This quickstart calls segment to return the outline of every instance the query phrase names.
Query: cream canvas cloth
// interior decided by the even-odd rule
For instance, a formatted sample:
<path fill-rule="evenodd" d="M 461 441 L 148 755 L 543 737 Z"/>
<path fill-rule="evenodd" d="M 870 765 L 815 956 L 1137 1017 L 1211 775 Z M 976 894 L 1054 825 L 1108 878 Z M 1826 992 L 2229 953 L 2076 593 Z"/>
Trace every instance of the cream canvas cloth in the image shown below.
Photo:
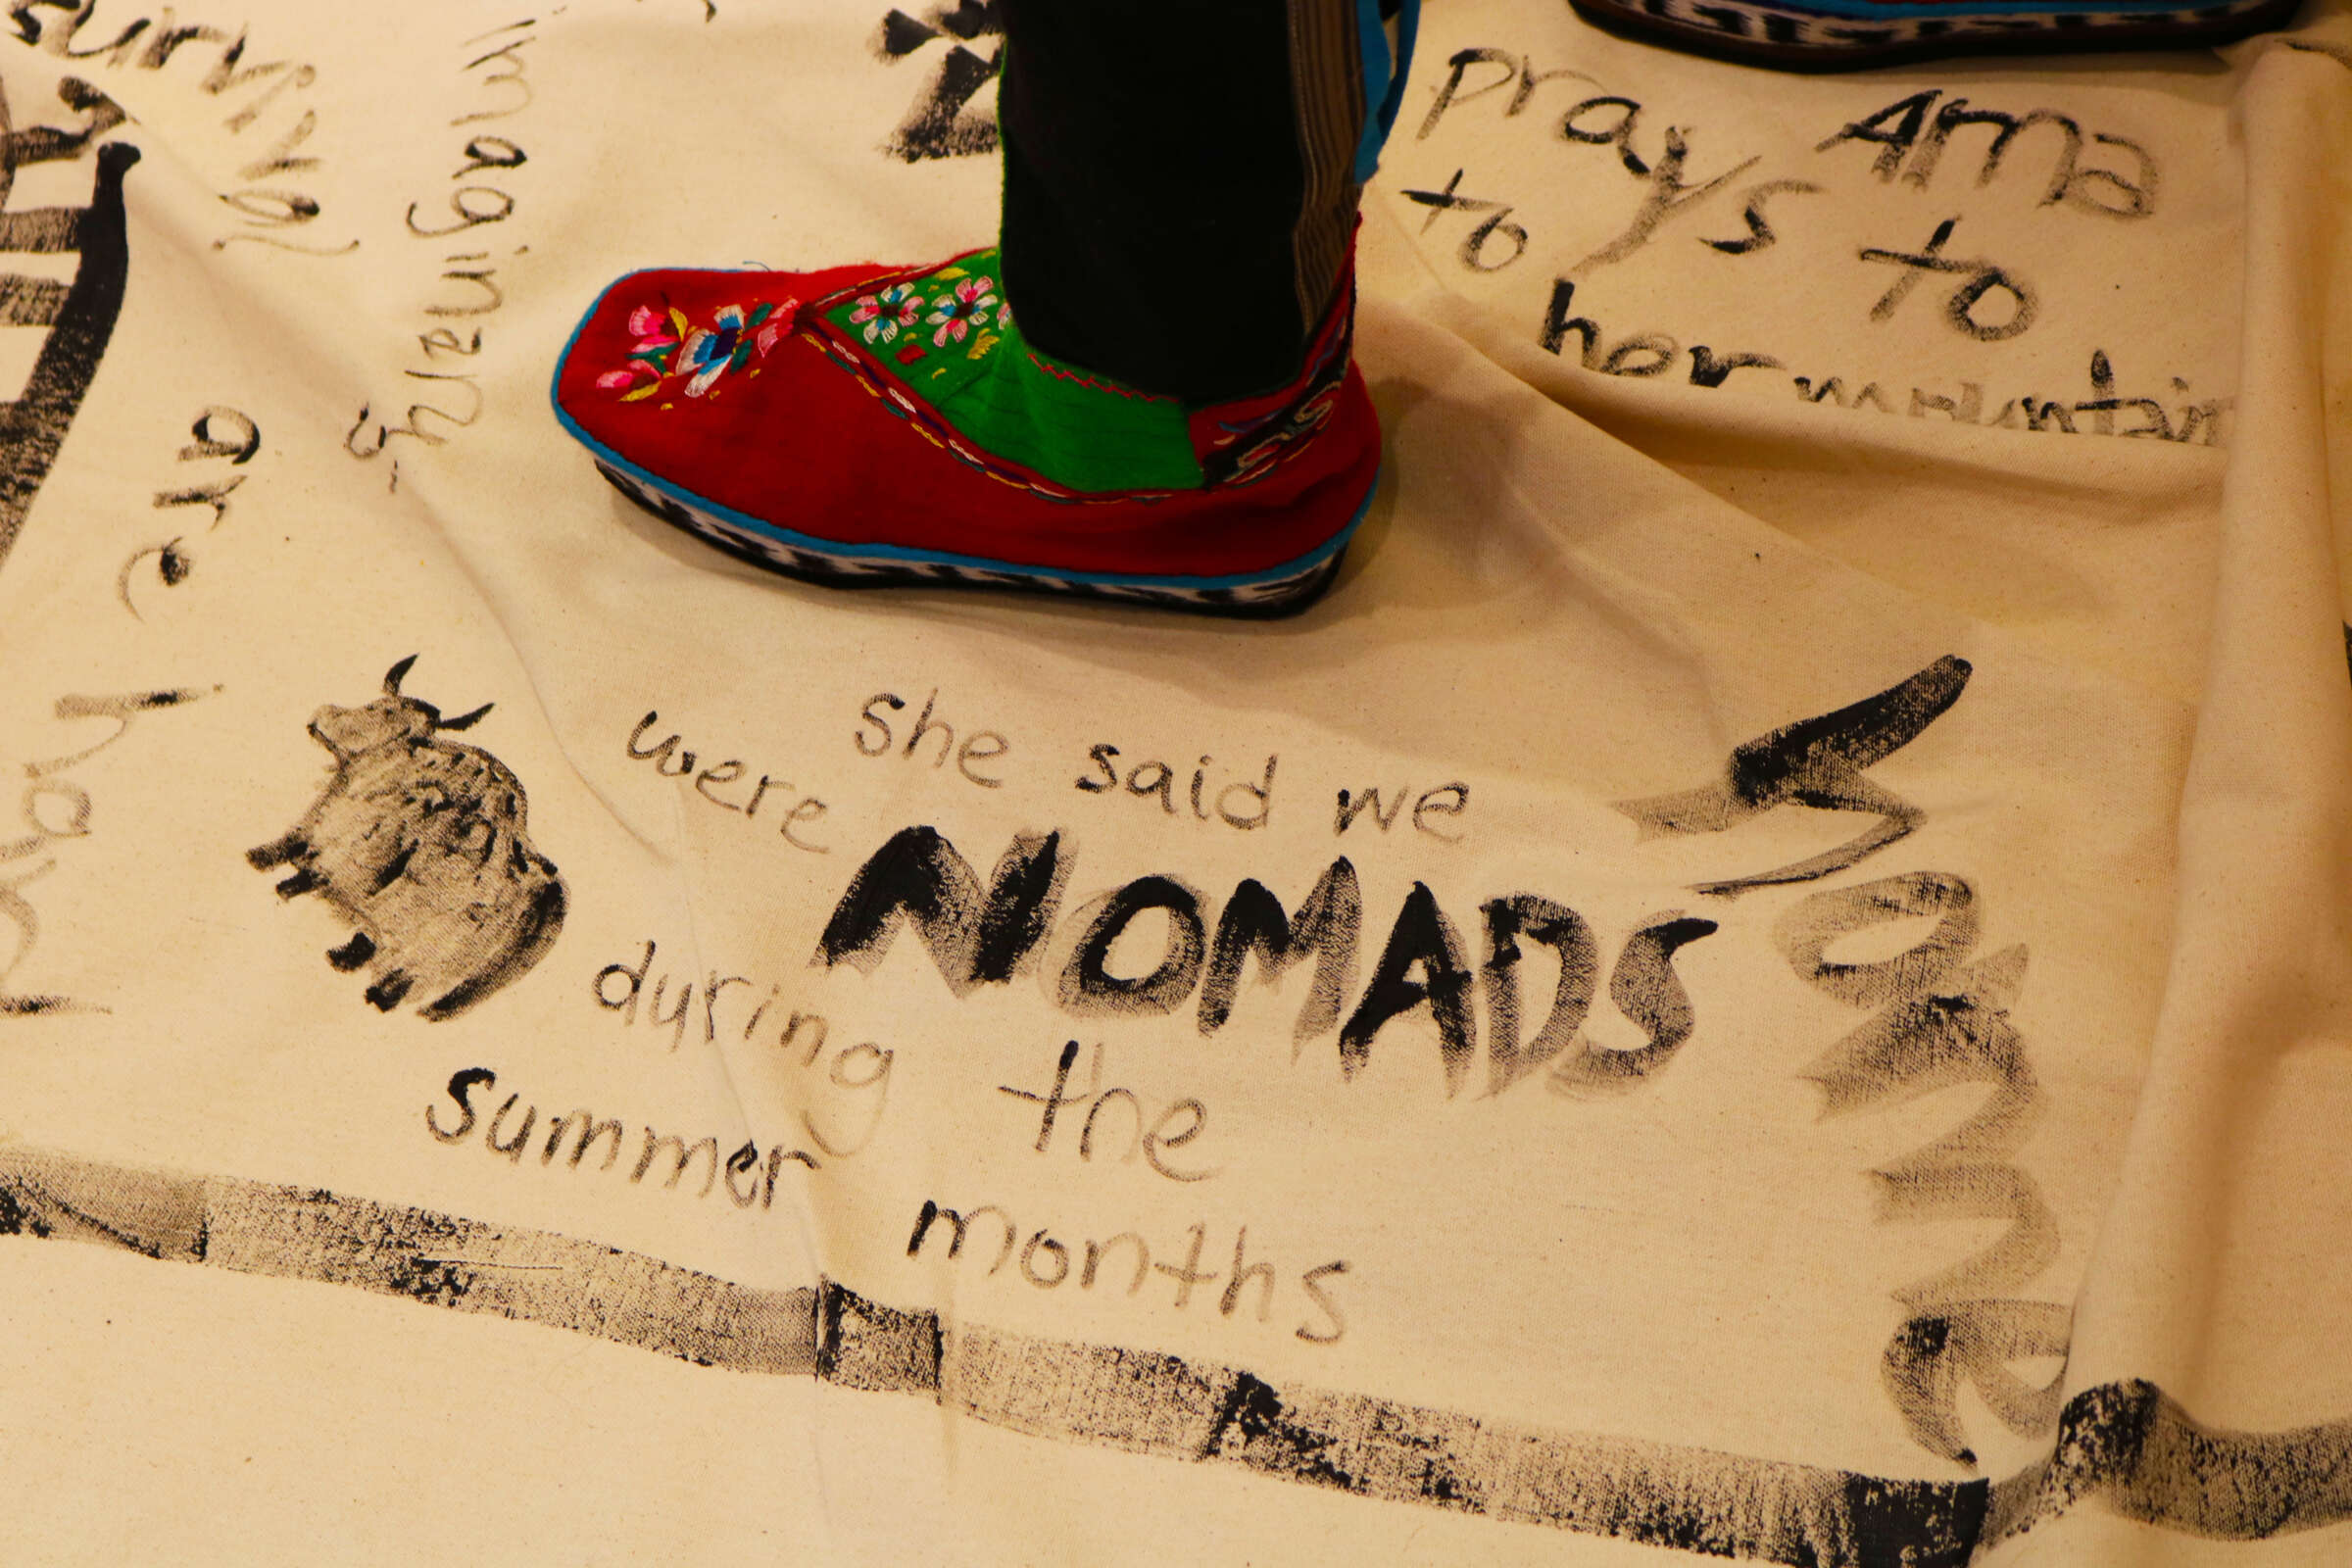
<path fill-rule="evenodd" d="M 15 174 L 5 200 L 8 548 L 0 574 L 0 759 L 19 773 L 0 846 L 0 1557 L 10 1562 L 1638 1563 L 2327 1563 L 2352 1560 L 2352 975 L 2346 964 L 2352 734 L 2342 604 L 2352 527 L 2352 20 L 2339 2 L 2220 54 L 1954 63 L 1815 80 L 1707 64 L 1598 35 L 1550 0 L 1433 2 L 1403 116 L 1364 211 L 1359 355 L 1389 437 L 1379 495 L 1336 591 L 1298 619 L 1258 625 L 988 595 L 806 589 L 712 552 L 616 497 L 551 418 L 544 388 L 572 320 L 628 268 L 923 260 L 994 232 L 987 16 L 747 0 L 162 8 L 20 4 L 0 56 Z M 305 821 L 335 856 L 451 811 L 479 863 L 434 862 L 367 945 L 280 842 Z M 324 737 L 416 736 L 335 776 Z M 1182 301 L 1180 264 L 1136 287 Z"/>

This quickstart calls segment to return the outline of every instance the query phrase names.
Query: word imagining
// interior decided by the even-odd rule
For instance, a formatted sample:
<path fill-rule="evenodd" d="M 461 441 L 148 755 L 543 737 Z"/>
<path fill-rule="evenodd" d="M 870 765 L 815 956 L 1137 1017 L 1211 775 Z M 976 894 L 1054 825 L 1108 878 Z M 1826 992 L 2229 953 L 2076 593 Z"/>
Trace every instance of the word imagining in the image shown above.
<path fill-rule="evenodd" d="M 1152 1246 L 1140 1233 L 1127 1229 L 1102 1240 L 1084 1239 L 1082 1260 L 1075 1265 L 1077 1290 L 1091 1292 L 1101 1279 L 1114 1289 L 1118 1278 L 1103 1267 L 1123 1247 L 1127 1297 L 1138 1296 L 1155 1273 L 1175 1280 L 1171 1303 L 1181 1311 L 1192 1303 L 1196 1287 L 1227 1282 L 1217 1298 L 1220 1317 L 1232 1318 L 1253 1285 L 1257 1288 L 1255 1316 L 1260 1323 L 1271 1321 L 1279 1282 L 1274 1263 L 1250 1259 L 1247 1226 L 1237 1227 L 1230 1274 L 1200 1268 L 1208 1227 L 1198 1221 L 1188 1228 L 1189 1243 L 1179 1263 L 1153 1259 Z M 906 1247 L 908 1258 L 919 1257 L 926 1242 L 943 1223 L 947 1233 L 945 1255 L 950 1262 L 961 1258 L 971 1225 L 986 1214 L 1002 1225 L 1002 1242 L 983 1277 L 997 1275 L 1019 1248 L 1017 1269 L 1020 1277 L 1039 1290 L 1054 1292 L 1071 1280 L 1074 1268 L 1070 1247 L 1041 1227 L 1022 1241 L 1019 1228 L 1008 1211 L 992 1202 L 961 1212 L 926 1199 Z M 1346 1260 L 1335 1260 L 1298 1273 L 1296 1285 L 1326 1322 L 1301 1321 L 1292 1332 L 1302 1342 L 1325 1346 L 1337 1344 L 1345 1334 L 1346 1320 L 1326 1282 L 1349 1269 Z"/>
<path fill-rule="evenodd" d="M 408 368 L 401 372 L 409 379 L 462 385 L 468 397 L 464 416 L 429 403 L 411 403 L 396 427 L 377 419 L 370 428 L 372 404 L 364 405 L 345 438 L 345 450 L 356 459 L 372 460 L 397 438 L 409 436 L 427 448 L 445 445 L 450 436 L 418 422 L 428 415 L 454 428 L 468 427 L 480 418 L 486 403 L 474 369 L 430 368 L 453 360 L 471 360 L 483 351 L 482 318 L 498 313 L 506 302 L 487 249 L 445 254 L 439 279 L 460 285 L 455 298 L 445 295 L 422 309 L 437 323 L 416 337 L 426 368 Z M 420 215 L 424 202 L 411 202 L 405 223 L 412 236 L 436 242 L 505 221 L 515 212 L 515 197 L 489 181 L 528 163 L 524 149 L 504 135 L 466 133 L 451 182 L 467 181 L 446 194 L 447 222 L 439 211 Z M 449 120 L 452 130 L 519 114 L 534 101 L 521 50 L 535 39 L 536 19 L 526 19 L 462 40 L 460 50 L 470 51 L 506 34 L 516 34 L 466 59 L 459 74 L 485 93 L 484 105 Z M 397 486 L 397 464 L 390 484 Z"/>
<path fill-rule="evenodd" d="M 715 1135 L 693 1141 L 643 1124 L 642 1146 L 626 1180 L 640 1186 L 662 1156 L 669 1158 L 663 1189 L 675 1192 L 698 1157 L 704 1161 L 703 1182 L 692 1196 L 706 1200 L 723 1175 L 727 1196 L 737 1209 L 771 1208 L 778 1176 L 786 1163 L 798 1162 L 812 1171 L 822 1167 L 808 1152 L 775 1145 L 763 1156 L 751 1139 L 722 1157 Z M 592 1150 L 603 1145 L 598 1173 L 612 1172 L 626 1141 L 624 1124 L 616 1118 L 601 1118 L 584 1106 L 551 1118 L 538 1160 L 541 1168 L 553 1168 L 567 1136 L 572 1139 L 565 1168 L 577 1172 Z M 480 1116 L 470 1097 L 477 1090 L 494 1091 L 499 1074 L 482 1066 L 453 1073 L 444 1092 L 461 1112 L 455 1128 L 443 1128 L 436 1104 L 428 1103 L 423 1114 L 428 1130 L 436 1140 L 451 1147 L 468 1140 Z M 533 1139 L 540 1106 L 529 1102 L 510 1135 L 505 1124 L 521 1098 L 512 1092 L 492 1114 L 484 1132 L 484 1148 L 518 1167 Z"/>

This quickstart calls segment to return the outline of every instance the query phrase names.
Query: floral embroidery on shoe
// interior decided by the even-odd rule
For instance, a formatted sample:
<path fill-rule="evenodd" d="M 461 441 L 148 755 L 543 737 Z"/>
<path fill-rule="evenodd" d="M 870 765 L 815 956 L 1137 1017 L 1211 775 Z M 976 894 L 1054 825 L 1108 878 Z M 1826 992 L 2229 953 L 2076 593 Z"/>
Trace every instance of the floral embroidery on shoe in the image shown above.
<path fill-rule="evenodd" d="M 965 358 L 976 361 L 991 353 L 1002 341 L 1001 331 L 1009 328 L 1012 319 L 1009 306 L 999 300 L 992 324 L 986 311 L 985 302 L 973 318 L 976 328 L 971 344 Z"/>
<path fill-rule="evenodd" d="M 645 304 L 633 310 L 626 324 L 634 341 L 626 367 L 601 374 L 595 383 L 602 389 L 621 391 L 621 401 L 636 401 L 652 396 L 674 377 L 686 377 L 686 395 L 698 398 L 710 394 L 722 376 L 747 365 L 756 356 L 763 359 L 794 322 L 801 301 L 789 298 L 780 303 L 729 304 L 716 309 L 708 326 L 697 326 L 674 306 L 664 313 Z"/>
<path fill-rule="evenodd" d="M 945 348 L 952 337 L 957 343 L 963 342 L 974 324 L 985 327 L 990 317 L 1004 317 L 1008 315 L 996 293 L 994 279 L 983 276 L 964 276 L 948 292 L 934 297 L 928 321 L 938 329 L 931 335 L 934 346 Z M 986 351 L 975 346 L 975 354 Z"/>
<path fill-rule="evenodd" d="M 849 318 L 850 323 L 862 325 L 864 341 L 870 344 L 895 342 L 902 327 L 917 329 L 923 304 L 920 294 L 909 284 L 900 283 L 874 294 L 859 298 Z"/>
<path fill-rule="evenodd" d="M 743 340 L 748 318 L 739 306 L 724 306 L 715 314 L 713 328 L 693 330 L 687 337 L 679 354 L 679 372 L 688 375 L 687 395 L 701 398 L 733 364 L 739 347 L 748 355 L 750 344 Z"/>

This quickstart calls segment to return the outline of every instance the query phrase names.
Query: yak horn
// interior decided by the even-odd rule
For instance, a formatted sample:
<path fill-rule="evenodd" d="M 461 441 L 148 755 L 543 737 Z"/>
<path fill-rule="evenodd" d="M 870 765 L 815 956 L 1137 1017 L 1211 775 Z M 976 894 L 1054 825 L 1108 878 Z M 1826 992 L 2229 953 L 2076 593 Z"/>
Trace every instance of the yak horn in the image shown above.
<path fill-rule="evenodd" d="M 398 695 L 400 683 L 419 656 L 413 654 L 394 663 L 386 673 L 383 683 L 383 691 L 388 695 Z"/>
<path fill-rule="evenodd" d="M 490 711 L 494 704 L 486 704 L 456 718 L 436 721 L 434 728 L 438 731 L 462 730 L 470 727 Z"/>

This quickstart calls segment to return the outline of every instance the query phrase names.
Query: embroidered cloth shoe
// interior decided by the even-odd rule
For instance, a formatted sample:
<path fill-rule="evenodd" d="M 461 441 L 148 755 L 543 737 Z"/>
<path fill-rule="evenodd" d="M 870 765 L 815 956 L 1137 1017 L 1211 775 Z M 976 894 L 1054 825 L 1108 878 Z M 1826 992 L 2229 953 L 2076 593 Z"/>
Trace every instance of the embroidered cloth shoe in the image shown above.
<path fill-rule="evenodd" d="M 855 266 L 810 272 L 647 270 L 621 278 L 594 304 L 566 346 L 554 381 L 556 411 L 618 488 L 669 520 L 781 571 L 833 584 L 956 583 L 1027 588 L 1246 614 L 1298 610 L 1329 584 L 1371 497 L 1380 461 L 1378 420 L 1350 355 L 1354 304 L 1352 241 L 1360 194 L 1398 113 L 1416 28 L 1418 0 L 996 0 L 986 9 L 1004 33 L 997 88 L 1003 186 L 1001 245 L 920 268 Z"/>
<path fill-rule="evenodd" d="M 997 251 L 979 250 L 925 268 L 846 267 L 811 272 L 655 270 L 622 276 L 587 312 L 559 362 L 553 392 L 557 415 L 621 491 L 674 524 L 789 574 L 838 585 L 968 583 L 1038 589 L 1237 613 L 1278 614 L 1303 606 L 1329 583 L 1371 496 L 1381 450 L 1377 419 L 1349 354 L 1354 290 L 1346 269 L 1295 379 L 1250 398 L 1197 404 L 1128 386 L 1050 356 L 1027 342 L 1004 295 Z"/>

